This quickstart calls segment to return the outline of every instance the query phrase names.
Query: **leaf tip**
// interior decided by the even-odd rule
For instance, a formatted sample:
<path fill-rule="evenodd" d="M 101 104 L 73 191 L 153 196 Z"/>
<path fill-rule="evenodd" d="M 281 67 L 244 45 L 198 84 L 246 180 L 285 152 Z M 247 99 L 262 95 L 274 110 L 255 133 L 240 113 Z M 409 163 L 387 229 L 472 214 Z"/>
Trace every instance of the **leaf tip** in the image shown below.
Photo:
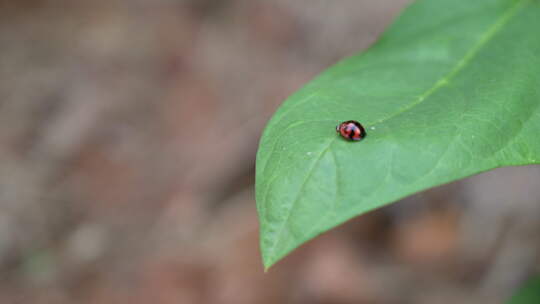
<path fill-rule="evenodd" d="M 271 261 L 273 260 L 263 258 L 263 261 L 264 273 L 267 273 L 271 267 L 275 264 L 275 261 Z"/>

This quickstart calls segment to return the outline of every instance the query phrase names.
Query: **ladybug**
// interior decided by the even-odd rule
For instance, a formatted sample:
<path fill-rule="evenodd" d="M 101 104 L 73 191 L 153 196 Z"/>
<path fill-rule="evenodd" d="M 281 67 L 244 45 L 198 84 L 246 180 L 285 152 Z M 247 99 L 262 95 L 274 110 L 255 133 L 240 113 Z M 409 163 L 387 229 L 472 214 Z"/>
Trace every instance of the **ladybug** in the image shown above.
<path fill-rule="evenodd" d="M 351 141 L 359 141 L 363 139 L 366 135 L 366 132 L 363 126 L 358 122 L 353 120 L 343 122 L 337 126 L 336 127 L 336 132 L 338 133 L 344 138 Z"/>

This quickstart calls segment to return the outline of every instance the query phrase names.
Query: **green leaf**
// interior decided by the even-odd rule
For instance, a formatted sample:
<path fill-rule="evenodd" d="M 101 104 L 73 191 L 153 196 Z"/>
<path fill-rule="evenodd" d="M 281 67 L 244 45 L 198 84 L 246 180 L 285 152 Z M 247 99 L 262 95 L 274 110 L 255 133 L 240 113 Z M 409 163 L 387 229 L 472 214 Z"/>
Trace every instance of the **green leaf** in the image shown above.
<path fill-rule="evenodd" d="M 540 303 L 540 277 L 538 276 L 530 279 L 515 293 L 507 303 L 508 304 L 535 304 Z"/>
<path fill-rule="evenodd" d="M 502 166 L 540 163 L 540 0 L 482 0 L 468 1 L 424 0 L 411 5 L 368 51 L 347 59 L 330 68 L 293 95 L 281 106 L 264 131 L 257 156 L 256 195 L 261 231 L 261 248 L 266 269 L 307 240 L 356 216 L 422 190 Z M 339 122 L 352 119 L 360 121 L 366 129 L 367 137 L 359 142 L 347 142 L 336 134 L 335 127 Z"/>

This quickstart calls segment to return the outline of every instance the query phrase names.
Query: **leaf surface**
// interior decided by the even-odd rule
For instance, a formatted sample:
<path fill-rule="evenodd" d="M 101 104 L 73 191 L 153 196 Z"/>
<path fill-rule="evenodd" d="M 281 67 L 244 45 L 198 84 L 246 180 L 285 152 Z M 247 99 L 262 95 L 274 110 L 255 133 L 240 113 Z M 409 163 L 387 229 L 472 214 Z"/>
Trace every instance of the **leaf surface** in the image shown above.
<path fill-rule="evenodd" d="M 540 163 L 540 0 L 481 0 L 469 1 L 423 0 L 412 4 L 369 50 L 344 60 L 324 72 L 286 100 L 269 122 L 262 136 L 257 156 L 256 173 L 256 197 L 261 229 L 261 248 L 265 269 L 308 240 L 354 217 L 419 191 L 502 166 Z M 367 137 L 359 142 L 346 142 L 335 133 L 335 125 L 350 119 L 360 121 L 367 130 Z"/>

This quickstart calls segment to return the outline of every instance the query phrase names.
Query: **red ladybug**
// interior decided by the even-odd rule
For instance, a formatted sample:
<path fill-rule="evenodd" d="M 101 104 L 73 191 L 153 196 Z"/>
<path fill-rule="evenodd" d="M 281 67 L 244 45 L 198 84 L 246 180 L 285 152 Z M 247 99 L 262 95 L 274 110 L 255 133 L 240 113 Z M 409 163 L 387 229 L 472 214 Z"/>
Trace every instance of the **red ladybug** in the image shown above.
<path fill-rule="evenodd" d="M 337 132 L 344 138 L 348 140 L 355 141 L 359 141 L 365 137 L 366 133 L 364 128 L 359 122 L 352 120 L 347 121 L 343 122 L 337 126 L 336 127 L 336 132 Z"/>

